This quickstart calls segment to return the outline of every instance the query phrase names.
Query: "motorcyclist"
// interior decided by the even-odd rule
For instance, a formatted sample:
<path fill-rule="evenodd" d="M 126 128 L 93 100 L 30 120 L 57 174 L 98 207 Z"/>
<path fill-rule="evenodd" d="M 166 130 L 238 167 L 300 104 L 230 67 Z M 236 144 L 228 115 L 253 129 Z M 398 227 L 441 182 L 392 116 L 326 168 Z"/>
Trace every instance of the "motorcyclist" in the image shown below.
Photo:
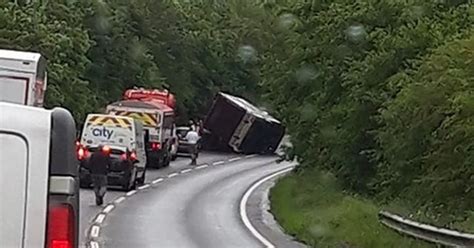
<path fill-rule="evenodd" d="M 90 165 L 90 169 L 93 186 L 96 199 L 96 204 L 99 206 L 103 204 L 103 198 L 106 192 L 108 183 L 107 182 L 107 174 L 111 164 L 109 155 L 110 153 L 110 148 L 107 146 L 100 145 L 96 151 L 92 154 L 89 161 Z"/>

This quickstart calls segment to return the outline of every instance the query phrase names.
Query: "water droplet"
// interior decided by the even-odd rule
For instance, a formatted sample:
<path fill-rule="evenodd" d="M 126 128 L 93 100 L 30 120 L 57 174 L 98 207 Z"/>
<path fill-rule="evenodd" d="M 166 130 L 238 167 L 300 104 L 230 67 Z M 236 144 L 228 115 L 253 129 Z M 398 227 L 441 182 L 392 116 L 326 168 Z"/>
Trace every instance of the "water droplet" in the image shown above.
<path fill-rule="evenodd" d="M 249 63 L 254 62 L 257 60 L 257 53 L 256 49 L 249 45 L 242 45 L 244 46 L 240 46 L 237 53 L 238 57 L 245 63 Z"/>
<path fill-rule="evenodd" d="M 295 71 L 295 76 L 298 83 L 306 83 L 316 78 L 317 76 L 316 70 L 315 70 L 314 66 L 310 65 L 304 65 Z"/>
<path fill-rule="evenodd" d="M 281 15 L 280 15 L 278 19 L 278 28 L 282 29 L 283 30 L 288 30 L 292 29 L 296 27 L 298 23 L 298 18 L 294 15 L 290 13 L 286 13 Z"/>
<path fill-rule="evenodd" d="M 345 32 L 346 36 L 348 40 L 354 43 L 358 43 L 362 42 L 366 39 L 367 35 L 367 33 L 364 26 L 360 24 L 356 24 L 358 25 L 353 25 L 347 28 Z"/>
<path fill-rule="evenodd" d="M 320 225 L 315 225 L 313 226 L 309 229 L 309 232 L 315 237 L 322 237 L 326 235 L 327 233 L 327 229 Z"/>

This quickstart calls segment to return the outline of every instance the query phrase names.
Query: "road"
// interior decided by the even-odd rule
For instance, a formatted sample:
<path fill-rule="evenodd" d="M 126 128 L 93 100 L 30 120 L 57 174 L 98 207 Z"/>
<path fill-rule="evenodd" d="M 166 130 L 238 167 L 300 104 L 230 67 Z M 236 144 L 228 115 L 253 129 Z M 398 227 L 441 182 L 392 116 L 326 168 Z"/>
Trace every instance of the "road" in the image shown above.
<path fill-rule="evenodd" d="M 125 192 L 113 191 L 108 193 L 106 201 L 113 204 L 102 207 L 94 207 L 94 199 L 91 190 L 83 190 L 81 197 L 81 216 L 82 244 L 92 244 L 93 248 L 100 247 L 126 248 L 131 247 L 163 247 L 167 248 L 184 247 L 204 247 L 208 248 L 219 247 L 263 247 L 262 243 L 249 230 L 242 221 L 239 205 L 242 197 L 249 187 L 263 177 L 272 173 L 288 167 L 288 163 L 274 164 L 275 157 L 260 157 L 246 158 L 233 155 L 204 154 L 200 158 L 200 163 L 204 166 L 194 167 L 188 167 L 189 159 L 180 159 L 174 162 L 169 168 L 147 172 L 147 185 L 123 198 Z"/>

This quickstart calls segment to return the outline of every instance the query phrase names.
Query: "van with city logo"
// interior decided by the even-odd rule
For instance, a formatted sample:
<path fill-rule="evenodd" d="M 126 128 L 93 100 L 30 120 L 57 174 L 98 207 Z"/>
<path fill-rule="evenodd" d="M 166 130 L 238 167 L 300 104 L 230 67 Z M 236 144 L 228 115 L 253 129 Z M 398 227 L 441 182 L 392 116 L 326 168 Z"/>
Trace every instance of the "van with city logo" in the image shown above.
<path fill-rule="evenodd" d="M 110 157 L 111 162 L 111 166 L 108 173 L 108 184 L 111 186 L 118 186 L 126 190 L 130 190 L 136 187 L 137 184 L 143 184 L 145 180 L 147 158 L 145 148 L 143 127 L 141 123 L 129 117 L 118 116 L 99 114 L 89 114 L 86 118 L 77 151 L 77 155 L 80 162 L 80 181 L 82 187 L 90 187 L 91 183 L 89 159 L 92 153 L 96 152 L 100 146 L 105 154 Z"/>

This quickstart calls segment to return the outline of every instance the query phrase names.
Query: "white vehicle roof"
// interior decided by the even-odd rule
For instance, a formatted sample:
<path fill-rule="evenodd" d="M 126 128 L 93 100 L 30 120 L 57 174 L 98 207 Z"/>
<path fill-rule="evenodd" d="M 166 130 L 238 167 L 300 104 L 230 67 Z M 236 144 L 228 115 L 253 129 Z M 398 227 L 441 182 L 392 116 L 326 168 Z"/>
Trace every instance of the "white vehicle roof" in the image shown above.
<path fill-rule="evenodd" d="M 0 60 L 7 60 L 18 61 L 31 62 L 31 65 L 26 65 L 22 68 L 21 69 L 26 69 L 30 72 L 35 73 L 37 69 L 36 65 L 42 57 L 41 54 L 32 52 L 15 51 L 9 50 L 0 49 Z M 20 68 L 11 68 L 10 66 L 6 65 L 1 65 L 0 69 L 4 69 L 13 70 L 18 69 Z"/>

